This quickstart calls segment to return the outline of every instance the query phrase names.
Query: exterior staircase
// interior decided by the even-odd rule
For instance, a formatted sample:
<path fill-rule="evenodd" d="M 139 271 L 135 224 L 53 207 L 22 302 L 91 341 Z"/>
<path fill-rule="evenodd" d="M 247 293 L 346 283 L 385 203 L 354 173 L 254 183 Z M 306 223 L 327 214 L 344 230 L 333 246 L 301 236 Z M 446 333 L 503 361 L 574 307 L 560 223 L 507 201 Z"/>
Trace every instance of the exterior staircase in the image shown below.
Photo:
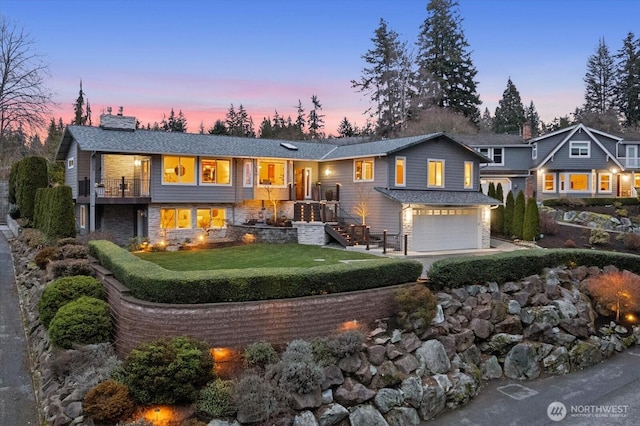
<path fill-rule="evenodd" d="M 294 221 L 315 222 L 322 222 L 320 204 L 316 202 L 298 202 L 294 204 Z"/>
<path fill-rule="evenodd" d="M 335 240 L 344 247 L 351 246 L 353 245 L 351 235 L 348 228 L 346 228 L 342 225 L 336 224 L 329 224 L 328 222 L 325 226 L 325 232 L 331 236 Z"/>

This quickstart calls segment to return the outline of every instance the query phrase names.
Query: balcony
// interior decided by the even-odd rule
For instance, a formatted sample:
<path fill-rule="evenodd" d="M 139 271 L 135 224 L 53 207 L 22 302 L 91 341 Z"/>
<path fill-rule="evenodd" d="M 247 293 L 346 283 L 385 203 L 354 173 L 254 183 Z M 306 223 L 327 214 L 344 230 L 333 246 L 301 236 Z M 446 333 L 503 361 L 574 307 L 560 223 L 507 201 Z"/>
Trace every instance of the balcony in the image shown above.
<path fill-rule="evenodd" d="M 120 178 L 118 179 L 106 179 L 95 184 L 94 192 L 98 203 L 101 200 L 106 203 L 117 201 L 117 199 L 124 199 L 137 202 L 142 198 L 150 198 L 150 184 L 148 179 L 130 179 Z M 89 180 L 85 179 L 80 181 L 78 187 L 78 197 L 90 197 L 92 189 Z"/>
<path fill-rule="evenodd" d="M 626 158 L 625 161 L 625 167 L 628 168 L 640 168 L 640 158 Z"/>

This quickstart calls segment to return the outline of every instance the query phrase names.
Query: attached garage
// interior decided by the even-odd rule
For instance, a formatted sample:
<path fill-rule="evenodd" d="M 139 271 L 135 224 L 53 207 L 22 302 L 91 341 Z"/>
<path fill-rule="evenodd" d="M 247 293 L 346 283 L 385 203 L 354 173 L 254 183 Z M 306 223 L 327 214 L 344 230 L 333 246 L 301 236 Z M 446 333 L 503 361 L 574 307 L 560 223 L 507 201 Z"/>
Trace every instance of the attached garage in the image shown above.
<path fill-rule="evenodd" d="M 412 251 L 432 251 L 482 248 L 481 222 L 480 209 L 476 207 L 431 207 L 413 208 L 413 218 Z"/>

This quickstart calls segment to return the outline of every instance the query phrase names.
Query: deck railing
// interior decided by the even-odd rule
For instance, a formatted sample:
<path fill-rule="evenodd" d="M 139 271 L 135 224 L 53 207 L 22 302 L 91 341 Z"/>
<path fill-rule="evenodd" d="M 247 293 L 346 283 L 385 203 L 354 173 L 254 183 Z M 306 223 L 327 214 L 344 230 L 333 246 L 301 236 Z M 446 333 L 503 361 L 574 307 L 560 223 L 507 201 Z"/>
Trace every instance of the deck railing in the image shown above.
<path fill-rule="evenodd" d="M 124 177 L 117 179 L 106 179 L 95 184 L 95 193 L 97 198 L 115 198 L 138 197 L 150 197 L 150 188 L 148 179 L 125 179 Z M 89 196 L 91 192 L 90 184 L 88 179 L 80 180 L 78 188 L 79 196 Z"/>

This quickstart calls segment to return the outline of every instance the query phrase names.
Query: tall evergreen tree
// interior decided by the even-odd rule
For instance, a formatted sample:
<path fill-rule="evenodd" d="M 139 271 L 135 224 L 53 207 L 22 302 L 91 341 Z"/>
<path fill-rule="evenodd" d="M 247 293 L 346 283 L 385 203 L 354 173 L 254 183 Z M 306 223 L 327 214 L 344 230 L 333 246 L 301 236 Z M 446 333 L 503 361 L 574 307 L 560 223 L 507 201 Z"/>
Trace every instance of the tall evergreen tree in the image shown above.
<path fill-rule="evenodd" d="M 527 108 L 526 106 L 524 111 L 525 117 L 525 123 L 529 128 L 531 132 L 531 137 L 535 137 L 539 136 L 540 132 L 540 118 L 534 104 L 532 100 Z"/>
<path fill-rule="evenodd" d="M 507 87 L 503 93 L 503 96 L 496 108 L 493 123 L 493 128 L 496 133 L 519 134 L 525 121 L 525 113 L 519 92 L 509 77 Z"/>
<path fill-rule="evenodd" d="M 356 136 L 356 130 L 354 126 L 350 123 L 346 116 L 341 120 L 341 121 L 337 130 L 339 137 L 349 137 Z"/>
<path fill-rule="evenodd" d="M 227 130 L 228 134 L 234 136 L 239 136 L 238 115 L 236 111 L 233 103 L 232 103 L 225 117 L 225 123 Z"/>
<path fill-rule="evenodd" d="M 489 110 L 486 106 L 485 109 L 480 120 L 479 126 L 482 131 L 489 131 L 493 129 L 493 119 Z"/>
<path fill-rule="evenodd" d="M 515 201 L 513 218 L 512 223 L 512 231 L 514 236 L 519 239 L 523 239 L 523 231 L 526 203 L 525 197 L 523 191 L 519 191 L 516 197 Z"/>
<path fill-rule="evenodd" d="M 214 124 L 212 128 L 210 128 L 207 132 L 208 134 L 219 135 L 228 135 L 228 131 L 224 121 L 220 119 L 217 119 Z"/>
<path fill-rule="evenodd" d="M 515 205 L 515 199 L 512 191 L 509 191 L 506 198 L 505 205 L 503 225 L 503 233 L 508 237 L 513 235 L 512 225 Z"/>
<path fill-rule="evenodd" d="M 539 237 L 540 233 L 540 225 L 539 212 L 537 204 L 535 197 L 531 197 L 527 199 L 525 208 L 525 212 L 523 228 L 523 239 L 527 241 L 535 241 Z"/>
<path fill-rule="evenodd" d="M 160 130 L 167 132 L 178 132 L 183 133 L 187 131 L 187 121 L 183 114 L 184 113 L 180 110 L 177 116 L 172 107 L 168 118 L 164 117 L 160 124 Z"/>
<path fill-rule="evenodd" d="M 492 231 L 496 234 L 500 234 L 503 232 L 504 224 L 504 218 L 505 208 L 503 204 L 499 204 L 493 211 L 492 219 Z M 500 182 L 496 186 L 495 194 L 495 198 L 501 202 L 499 203 L 504 203 L 504 199 L 503 188 Z"/>
<path fill-rule="evenodd" d="M 308 122 L 309 128 L 309 134 L 312 139 L 318 139 L 324 137 L 322 132 L 322 128 L 324 128 L 324 115 L 320 113 L 322 106 L 319 101 L 317 95 L 312 95 L 311 99 L 313 107 L 309 112 Z"/>
<path fill-rule="evenodd" d="M 377 119 L 377 132 L 382 135 L 388 135 L 400 130 L 408 115 L 410 99 L 411 65 L 408 55 L 406 44 L 399 39 L 399 34 L 390 29 L 386 21 L 382 18 L 372 40 L 374 47 L 366 52 L 362 57 L 368 66 L 362 70 L 362 76 L 360 80 L 352 80 L 352 87 L 371 96 L 371 100 L 375 107 L 371 107 L 364 112 Z"/>
<path fill-rule="evenodd" d="M 303 132 L 306 124 L 306 120 L 304 114 L 304 110 L 301 102 L 299 99 L 297 107 L 297 115 L 295 123 L 302 134 Z"/>
<path fill-rule="evenodd" d="M 603 114 L 615 106 L 616 95 L 615 76 L 616 71 L 614 58 L 610 54 L 609 49 L 605 42 L 604 38 L 601 37 L 596 53 L 590 56 L 587 63 L 587 70 L 584 79 L 586 85 L 584 110 Z"/>
<path fill-rule="evenodd" d="M 640 38 L 636 38 L 630 31 L 623 41 L 623 45 L 616 56 L 618 61 L 616 91 L 616 103 L 620 112 L 624 119 L 624 124 L 628 127 L 634 128 L 640 125 Z"/>
<path fill-rule="evenodd" d="M 80 80 L 80 85 L 79 94 L 74 105 L 74 118 L 71 123 L 73 125 L 86 125 L 88 120 L 89 114 L 90 109 L 85 109 L 85 101 L 84 97 L 85 95 L 82 84 L 82 80 Z"/>
<path fill-rule="evenodd" d="M 469 46 L 461 26 L 462 21 L 457 12 L 458 0 L 430 0 L 427 6 L 427 17 L 422 25 L 417 44 L 418 48 L 418 55 L 417 62 L 419 76 L 431 76 L 437 82 L 439 98 L 437 102 L 439 106 L 451 109 L 462 114 L 478 124 L 480 116 L 478 107 L 481 103 L 477 90 L 477 83 L 474 79 L 478 73 L 470 57 Z"/>
<path fill-rule="evenodd" d="M 62 137 L 64 127 L 62 123 L 62 119 L 60 118 L 58 124 L 54 118 L 51 118 L 47 131 L 47 136 L 44 142 L 45 157 L 49 162 L 53 161 Z"/>

